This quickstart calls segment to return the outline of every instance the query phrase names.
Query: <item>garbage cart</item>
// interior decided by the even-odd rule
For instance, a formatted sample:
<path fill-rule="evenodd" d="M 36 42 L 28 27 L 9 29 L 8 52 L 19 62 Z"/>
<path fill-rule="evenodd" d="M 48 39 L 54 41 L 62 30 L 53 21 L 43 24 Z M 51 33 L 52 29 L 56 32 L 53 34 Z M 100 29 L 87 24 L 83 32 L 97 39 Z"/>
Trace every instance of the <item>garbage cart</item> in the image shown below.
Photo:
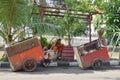
<path fill-rule="evenodd" d="M 86 44 L 75 47 L 74 49 L 77 59 L 78 63 L 80 68 L 85 69 L 92 67 L 93 69 L 97 69 L 101 67 L 102 67 L 102 63 L 107 60 L 109 59 L 108 51 L 106 46 L 100 47 L 99 46 L 98 40 L 95 40 L 89 43 L 86 43 Z"/>
<path fill-rule="evenodd" d="M 33 71 L 35 70 L 37 66 L 37 62 L 39 62 L 43 60 L 44 54 L 43 54 L 41 45 L 38 39 L 36 38 L 38 37 L 33 37 L 28 39 L 27 39 L 23 41 L 18 42 L 5 48 L 6 54 L 7 52 L 8 60 L 9 60 L 12 71 L 17 71 L 22 69 L 26 71 Z"/>

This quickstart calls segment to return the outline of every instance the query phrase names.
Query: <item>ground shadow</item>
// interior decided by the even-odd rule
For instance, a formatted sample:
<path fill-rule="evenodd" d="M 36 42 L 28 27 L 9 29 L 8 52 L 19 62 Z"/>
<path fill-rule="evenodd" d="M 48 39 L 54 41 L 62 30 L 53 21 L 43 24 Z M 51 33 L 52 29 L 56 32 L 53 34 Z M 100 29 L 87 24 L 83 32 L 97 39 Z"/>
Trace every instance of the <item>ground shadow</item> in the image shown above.
<path fill-rule="evenodd" d="M 81 74 L 88 73 L 92 73 L 95 71 L 91 70 L 82 70 L 78 67 L 50 67 L 48 68 L 41 67 L 37 68 L 34 72 L 26 72 L 22 70 L 20 71 L 15 72 L 13 73 L 24 74 L 57 74 L 61 73 L 68 74 L 79 74 L 83 73 Z M 4 69 L 0 69 L 0 72 L 13 72 L 9 69 L 11 68 L 8 68 Z"/>
<path fill-rule="evenodd" d="M 113 70 L 120 70 L 120 69 L 119 65 L 118 67 L 113 66 L 111 67 L 105 67 L 101 69 L 95 70 L 94 70 L 90 68 L 90 69 L 83 70 L 78 67 L 50 67 L 46 68 L 42 67 L 37 68 L 34 72 L 26 72 L 22 70 L 20 71 L 14 72 L 12 73 L 23 74 L 34 74 L 32 75 L 37 74 L 47 74 L 45 75 L 50 74 L 57 74 L 61 73 L 66 74 L 87 74 L 85 73 L 90 74 L 91 74 L 95 72 L 95 71 L 102 72 L 103 72 L 103 73 L 107 71 L 111 70 L 115 71 Z M 3 73 L 9 72 L 13 72 L 9 69 L 11 68 L 7 68 L 5 69 L 0 69 L 0 72 L 5 72 Z"/>

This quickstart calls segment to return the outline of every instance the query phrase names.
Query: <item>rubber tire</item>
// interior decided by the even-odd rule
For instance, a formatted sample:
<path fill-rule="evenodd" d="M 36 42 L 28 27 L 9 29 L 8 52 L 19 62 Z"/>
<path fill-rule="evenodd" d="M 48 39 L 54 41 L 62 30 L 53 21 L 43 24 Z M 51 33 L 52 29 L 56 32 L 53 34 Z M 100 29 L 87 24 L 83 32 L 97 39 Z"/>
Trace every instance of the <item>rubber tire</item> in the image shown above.
<path fill-rule="evenodd" d="M 98 70 L 102 68 L 103 65 L 101 60 L 95 60 L 92 66 L 92 67 L 94 70 Z"/>
<path fill-rule="evenodd" d="M 31 58 L 28 58 L 24 60 L 22 64 L 22 67 L 24 71 L 31 72 L 35 70 L 37 66 L 37 63 L 35 59 Z M 30 62 L 29 63 L 29 61 L 30 61 Z"/>

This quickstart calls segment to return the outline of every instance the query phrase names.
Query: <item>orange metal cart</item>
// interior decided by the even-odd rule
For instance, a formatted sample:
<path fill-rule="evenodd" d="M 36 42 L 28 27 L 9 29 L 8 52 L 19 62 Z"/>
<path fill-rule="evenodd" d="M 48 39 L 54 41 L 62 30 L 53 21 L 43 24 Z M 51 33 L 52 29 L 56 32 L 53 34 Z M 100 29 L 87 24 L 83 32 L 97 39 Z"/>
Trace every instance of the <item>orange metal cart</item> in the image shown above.
<path fill-rule="evenodd" d="M 93 41 L 90 43 L 85 44 L 77 47 L 73 50 L 75 50 L 75 52 L 79 66 L 80 68 L 85 69 L 91 67 L 95 69 L 97 69 L 101 67 L 102 67 L 102 62 L 104 62 L 104 61 L 109 59 L 109 57 L 107 47 L 100 47 L 102 48 L 98 47 L 98 40 L 94 40 L 96 41 Z"/>
<path fill-rule="evenodd" d="M 13 45 L 8 46 L 10 47 L 5 48 L 5 50 L 8 56 L 8 60 L 9 60 L 12 71 L 17 71 L 23 69 L 26 71 L 34 71 L 36 69 L 37 63 L 37 62 L 41 62 L 39 61 L 43 60 L 44 55 L 43 54 L 41 45 L 39 41 L 36 37 L 31 37 L 33 38 L 30 38 L 26 40 L 16 43 Z"/>

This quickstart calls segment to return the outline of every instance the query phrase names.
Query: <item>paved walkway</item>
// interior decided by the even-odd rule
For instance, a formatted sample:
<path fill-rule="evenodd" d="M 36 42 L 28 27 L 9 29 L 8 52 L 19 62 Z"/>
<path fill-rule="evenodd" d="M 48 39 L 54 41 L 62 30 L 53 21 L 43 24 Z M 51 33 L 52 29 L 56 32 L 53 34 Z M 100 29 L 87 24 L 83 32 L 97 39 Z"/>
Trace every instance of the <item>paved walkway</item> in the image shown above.
<path fill-rule="evenodd" d="M 97 70 L 99 71 L 93 70 L 82 70 L 77 67 L 50 67 L 48 68 L 39 68 L 34 72 L 23 72 L 25 71 L 14 72 L 10 71 L 10 69 L 9 68 L 5 69 L 6 68 L 1 69 L 0 67 L 0 80 L 120 80 L 120 66 L 119 68 L 115 67 L 110 67 L 104 70 Z"/>

